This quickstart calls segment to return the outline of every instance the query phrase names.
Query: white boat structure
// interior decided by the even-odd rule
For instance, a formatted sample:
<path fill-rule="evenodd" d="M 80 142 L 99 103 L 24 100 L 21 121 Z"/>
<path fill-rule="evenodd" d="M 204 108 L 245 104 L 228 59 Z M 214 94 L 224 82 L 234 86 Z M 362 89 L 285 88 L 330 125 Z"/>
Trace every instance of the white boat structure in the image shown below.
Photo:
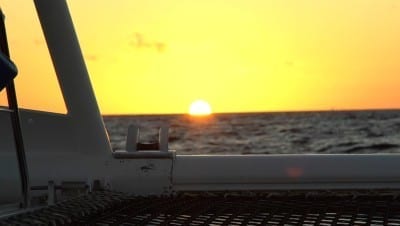
<path fill-rule="evenodd" d="M 148 225 L 334 225 L 400 225 L 400 200 L 397 195 L 400 188 L 400 156 L 395 154 L 359 155 L 319 154 L 305 155 L 180 155 L 168 149 L 167 129 L 162 128 L 160 142 L 151 150 L 140 150 L 142 146 L 136 141 L 137 129 L 133 128 L 128 139 L 127 150 L 117 152 L 112 150 L 98 107 L 68 8 L 65 0 L 34 0 L 37 12 L 61 89 L 67 110 L 67 115 L 21 109 L 10 102 L 10 109 L 0 108 L 0 225 L 25 224 L 47 225 L 51 224 Z M 12 77 L 12 63 L 4 56 L 0 80 L 5 81 L 6 76 Z M 6 82 L 9 99 L 12 103 L 13 84 L 11 80 Z M 3 44 L 2 55 L 7 55 Z M 2 42 L 7 43 L 3 34 Z"/>

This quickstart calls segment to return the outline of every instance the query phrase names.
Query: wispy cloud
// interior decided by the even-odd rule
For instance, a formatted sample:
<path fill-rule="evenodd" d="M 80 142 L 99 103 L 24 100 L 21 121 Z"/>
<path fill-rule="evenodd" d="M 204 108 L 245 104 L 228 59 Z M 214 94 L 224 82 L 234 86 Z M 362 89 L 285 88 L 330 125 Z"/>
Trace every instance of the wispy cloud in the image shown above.
<path fill-rule="evenodd" d="M 89 54 L 85 54 L 85 58 L 89 61 L 97 61 L 98 59 L 99 58 L 95 55 Z"/>
<path fill-rule="evenodd" d="M 136 32 L 133 35 L 133 40 L 131 40 L 129 44 L 134 47 L 140 49 L 154 49 L 161 53 L 165 51 L 166 47 L 166 45 L 164 42 L 158 41 L 154 41 L 146 38 L 142 33 Z"/>
<path fill-rule="evenodd" d="M 38 38 L 37 38 L 33 40 L 35 46 L 41 46 L 45 45 L 45 41 Z"/>

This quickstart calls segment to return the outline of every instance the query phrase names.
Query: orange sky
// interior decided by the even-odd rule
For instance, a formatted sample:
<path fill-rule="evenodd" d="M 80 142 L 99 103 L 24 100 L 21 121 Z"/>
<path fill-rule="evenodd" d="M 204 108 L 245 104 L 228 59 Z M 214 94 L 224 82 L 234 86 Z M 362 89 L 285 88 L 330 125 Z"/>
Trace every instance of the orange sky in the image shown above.
<path fill-rule="evenodd" d="M 68 0 L 70 8 L 102 113 L 107 114 L 151 113 L 186 113 L 191 102 L 197 99 L 203 99 L 209 102 L 215 112 L 230 112 L 345 109 L 400 108 L 400 2 L 396 0 L 301 0 L 167 0 L 123 0 L 115 1 L 93 0 Z M 31 1 L 1 0 L 0 3 L 7 16 L 7 25 L 12 58 L 21 70 L 17 80 L 19 102 L 22 107 L 50 111 L 65 111 L 49 57 Z"/>

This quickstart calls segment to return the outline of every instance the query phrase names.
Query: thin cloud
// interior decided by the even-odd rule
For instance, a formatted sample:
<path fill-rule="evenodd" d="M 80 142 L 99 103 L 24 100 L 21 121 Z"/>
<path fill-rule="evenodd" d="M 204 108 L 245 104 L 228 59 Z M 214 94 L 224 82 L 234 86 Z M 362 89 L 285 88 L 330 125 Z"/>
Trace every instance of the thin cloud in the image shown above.
<path fill-rule="evenodd" d="M 85 55 L 85 58 L 89 61 L 97 61 L 98 59 L 99 58 L 95 55 L 92 55 L 88 54 L 90 55 Z"/>
<path fill-rule="evenodd" d="M 45 42 L 42 40 L 37 38 L 33 40 L 35 46 L 41 46 L 45 45 Z"/>
<path fill-rule="evenodd" d="M 163 42 L 158 41 L 154 41 L 146 39 L 142 33 L 136 32 L 133 35 L 133 40 L 130 41 L 129 44 L 134 47 L 140 49 L 154 49 L 158 51 L 160 53 L 164 52 L 166 48 L 166 44 Z"/>
<path fill-rule="evenodd" d="M 289 60 L 287 60 L 284 62 L 287 67 L 293 67 L 294 66 L 294 62 Z"/>

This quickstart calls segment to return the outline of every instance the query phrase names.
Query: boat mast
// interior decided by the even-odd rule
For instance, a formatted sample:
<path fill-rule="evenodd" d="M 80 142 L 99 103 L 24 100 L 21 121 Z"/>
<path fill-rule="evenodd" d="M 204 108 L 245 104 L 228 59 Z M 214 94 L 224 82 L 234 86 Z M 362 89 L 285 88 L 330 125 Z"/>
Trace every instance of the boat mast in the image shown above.
<path fill-rule="evenodd" d="M 35 5 L 43 32 L 45 37 L 62 92 L 68 113 L 71 117 L 76 129 L 76 137 L 81 141 L 80 146 L 78 151 L 84 153 L 92 153 L 98 155 L 102 152 L 108 154 L 111 152 L 111 147 L 108 141 L 108 138 L 91 83 L 71 17 L 65 0 L 34 0 Z"/>

